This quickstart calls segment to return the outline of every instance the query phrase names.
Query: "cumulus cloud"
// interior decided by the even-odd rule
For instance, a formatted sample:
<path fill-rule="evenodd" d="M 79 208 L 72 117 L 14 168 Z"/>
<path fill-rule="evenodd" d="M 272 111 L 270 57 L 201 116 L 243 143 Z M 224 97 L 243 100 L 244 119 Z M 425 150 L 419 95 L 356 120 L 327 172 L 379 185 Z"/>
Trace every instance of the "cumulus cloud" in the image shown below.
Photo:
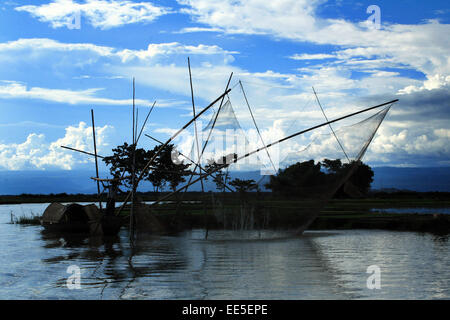
<path fill-rule="evenodd" d="M 54 28 L 66 27 L 71 26 L 75 15 L 79 15 L 95 28 L 108 29 L 134 23 L 147 23 L 152 22 L 160 16 L 170 13 L 171 9 L 166 7 L 156 6 L 149 2 L 134 2 L 122 0 L 86 0 L 80 3 L 72 0 L 56 0 L 47 4 L 37 5 L 28 5 L 16 7 L 15 10 L 29 13 L 43 22 L 49 23 Z"/>
<path fill-rule="evenodd" d="M 198 55 L 224 55 L 228 56 L 228 59 L 232 61 L 232 54 L 239 54 L 235 51 L 230 52 L 223 49 L 216 45 L 206 45 L 200 44 L 196 46 L 188 45 L 183 45 L 177 42 L 170 43 L 149 44 L 146 50 L 131 50 L 127 49 L 116 52 L 117 56 L 121 57 L 122 61 L 125 62 L 135 58 L 142 60 L 148 60 L 155 57 L 165 55 L 191 55 L 189 54 Z"/>
<path fill-rule="evenodd" d="M 0 168 L 8 170 L 59 169 L 69 170 L 81 165 L 93 162 L 92 157 L 60 148 L 62 145 L 93 153 L 92 128 L 88 126 L 84 122 L 80 122 L 77 126 L 70 126 L 66 128 L 64 137 L 52 142 L 48 142 L 44 134 L 33 133 L 29 134 L 26 140 L 22 143 L 0 144 Z M 102 127 L 96 127 L 97 148 L 99 153 L 107 152 L 110 146 L 109 141 L 109 136 L 114 128 L 110 126 L 106 125 Z"/>
<path fill-rule="evenodd" d="M 450 138 L 449 134 L 450 108 L 450 85 L 436 89 L 417 91 L 399 96 L 400 102 L 394 106 L 379 131 L 370 148 L 366 158 L 380 165 L 395 164 L 399 165 L 420 166 L 426 165 L 430 166 L 441 165 L 443 159 L 450 159 Z"/>

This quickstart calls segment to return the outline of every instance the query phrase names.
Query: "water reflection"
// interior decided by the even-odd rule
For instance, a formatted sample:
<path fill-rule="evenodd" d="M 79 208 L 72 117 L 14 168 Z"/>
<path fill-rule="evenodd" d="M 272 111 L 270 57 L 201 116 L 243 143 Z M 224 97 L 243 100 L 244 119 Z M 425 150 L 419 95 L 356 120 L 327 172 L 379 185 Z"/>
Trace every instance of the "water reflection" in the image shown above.
<path fill-rule="evenodd" d="M 128 245 L 126 230 L 115 238 L 88 237 L 41 233 L 43 247 L 49 249 L 60 249 L 56 255 L 41 259 L 46 264 L 81 265 L 83 272 L 82 285 L 84 289 L 101 289 L 98 298 L 108 297 L 121 299 L 138 298 L 193 298 L 197 299 L 244 298 L 260 299 L 261 295 L 274 298 L 278 296 L 287 299 L 299 297 L 312 298 L 316 295 L 325 295 L 335 298 L 351 298 L 351 295 L 339 295 L 339 285 L 334 275 L 337 271 L 328 265 L 321 255 L 320 248 L 315 244 L 313 235 L 299 239 L 287 238 L 280 239 L 236 241 L 199 240 L 202 230 L 196 230 L 173 237 L 157 237 L 143 234 L 139 235 L 133 246 Z M 65 289 L 65 278 L 59 278 L 56 283 L 57 288 Z M 211 231 L 212 238 L 220 236 L 220 232 Z M 297 268 L 304 270 L 300 273 L 289 271 Z"/>

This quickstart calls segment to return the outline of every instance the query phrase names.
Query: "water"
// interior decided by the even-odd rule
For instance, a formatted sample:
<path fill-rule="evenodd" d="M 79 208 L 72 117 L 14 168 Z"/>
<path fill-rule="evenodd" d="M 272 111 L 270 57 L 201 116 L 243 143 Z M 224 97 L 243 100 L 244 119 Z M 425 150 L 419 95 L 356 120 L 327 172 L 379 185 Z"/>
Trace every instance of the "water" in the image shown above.
<path fill-rule="evenodd" d="M 246 236 L 253 240 L 239 241 L 231 240 L 243 236 L 232 232 L 210 231 L 209 241 L 203 240 L 203 230 L 194 230 L 175 236 L 140 236 L 134 249 L 129 246 L 127 230 L 122 230 L 117 238 L 105 240 L 90 238 L 63 238 L 43 234 L 40 226 L 9 225 L 11 210 L 17 215 L 42 213 L 48 204 L 0 205 L 0 299 L 373 299 L 450 299 L 450 243 L 448 238 L 410 232 L 398 232 L 367 230 L 306 232 L 305 236 L 281 238 L 282 234 L 271 233 L 272 240 L 257 240 L 257 232 Z M 381 268 L 381 290 L 370 290 L 366 288 L 367 268 L 372 264 Z M 68 277 L 67 268 L 73 264 L 81 268 L 81 290 L 68 290 L 66 283 Z"/>
<path fill-rule="evenodd" d="M 407 213 L 428 214 L 450 214 L 450 208 L 443 207 L 433 208 L 423 208 L 417 207 L 415 208 L 376 208 L 369 210 L 372 212 L 392 213 L 409 214 Z"/>

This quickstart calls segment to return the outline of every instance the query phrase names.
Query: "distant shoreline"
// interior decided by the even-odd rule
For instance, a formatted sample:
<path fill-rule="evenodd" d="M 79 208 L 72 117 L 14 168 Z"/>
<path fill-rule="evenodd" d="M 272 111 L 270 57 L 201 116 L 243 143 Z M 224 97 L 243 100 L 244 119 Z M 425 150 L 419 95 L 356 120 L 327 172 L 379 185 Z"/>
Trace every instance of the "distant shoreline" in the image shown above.
<path fill-rule="evenodd" d="M 359 201 L 374 199 L 383 199 L 388 201 L 390 206 L 397 207 L 397 201 L 389 201 L 387 200 L 403 199 L 409 199 L 414 202 L 410 204 L 414 205 L 417 200 L 428 200 L 425 207 L 432 206 L 430 202 L 436 202 L 435 204 L 448 201 L 448 205 L 450 206 L 450 192 L 421 192 L 394 190 L 390 189 L 385 191 L 375 190 L 370 192 L 365 198 L 352 200 Z M 10 195 L 0 195 L 0 204 L 42 203 L 57 202 L 97 202 L 98 200 L 97 194 L 75 194 L 59 193 L 57 194 L 32 194 Z M 153 201 L 170 192 L 138 192 L 137 195 L 142 201 Z M 197 200 L 202 197 L 202 193 L 197 191 L 186 192 L 186 200 Z M 117 199 L 118 202 L 123 201 L 127 194 L 120 194 Z M 266 197 L 271 197 L 271 192 L 261 192 Z M 106 201 L 106 196 L 102 196 L 102 201 Z M 233 197 L 232 193 L 228 193 L 229 196 Z M 346 200 L 344 199 L 334 199 L 337 200 Z M 446 206 L 447 204 L 442 205 Z"/>

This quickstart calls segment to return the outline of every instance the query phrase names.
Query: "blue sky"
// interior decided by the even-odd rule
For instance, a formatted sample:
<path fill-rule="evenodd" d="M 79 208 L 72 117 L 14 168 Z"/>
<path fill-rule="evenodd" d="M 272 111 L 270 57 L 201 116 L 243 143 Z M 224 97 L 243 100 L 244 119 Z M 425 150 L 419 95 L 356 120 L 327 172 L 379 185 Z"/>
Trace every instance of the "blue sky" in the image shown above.
<path fill-rule="evenodd" d="M 323 0 L 235 1 L 180 0 L 176 1 L 71 0 L 11 1 L 0 3 L 0 170 L 41 170 L 86 168 L 92 166 L 92 159 L 59 148 L 63 144 L 91 152 L 90 109 L 95 109 L 100 154 L 108 155 L 112 147 L 131 139 L 131 78 L 136 77 L 136 94 L 141 120 L 151 103 L 156 100 L 156 107 L 145 130 L 162 140 L 188 120 L 191 112 L 187 57 L 191 59 L 196 103 L 200 109 L 222 93 L 230 73 L 234 72 L 232 86 L 242 79 L 265 141 L 269 142 L 289 133 L 323 121 L 323 117 L 313 99 L 311 85 L 316 88 L 329 118 L 397 98 L 401 101 L 392 108 L 366 155 L 365 161 L 376 166 L 450 166 L 449 100 L 450 96 L 450 6 L 448 1 L 327 1 Z M 380 29 L 366 22 L 371 13 L 366 13 L 370 4 L 380 7 Z M 251 117 L 236 101 L 236 112 L 244 128 L 252 128 Z M 78 29 L 70 26 L 77 15 L 82 19 Z M 142 139 L 141 147 L 153 148 L 153 141 Z M 179 141 L 187 147 L 189 141 Z"/>

